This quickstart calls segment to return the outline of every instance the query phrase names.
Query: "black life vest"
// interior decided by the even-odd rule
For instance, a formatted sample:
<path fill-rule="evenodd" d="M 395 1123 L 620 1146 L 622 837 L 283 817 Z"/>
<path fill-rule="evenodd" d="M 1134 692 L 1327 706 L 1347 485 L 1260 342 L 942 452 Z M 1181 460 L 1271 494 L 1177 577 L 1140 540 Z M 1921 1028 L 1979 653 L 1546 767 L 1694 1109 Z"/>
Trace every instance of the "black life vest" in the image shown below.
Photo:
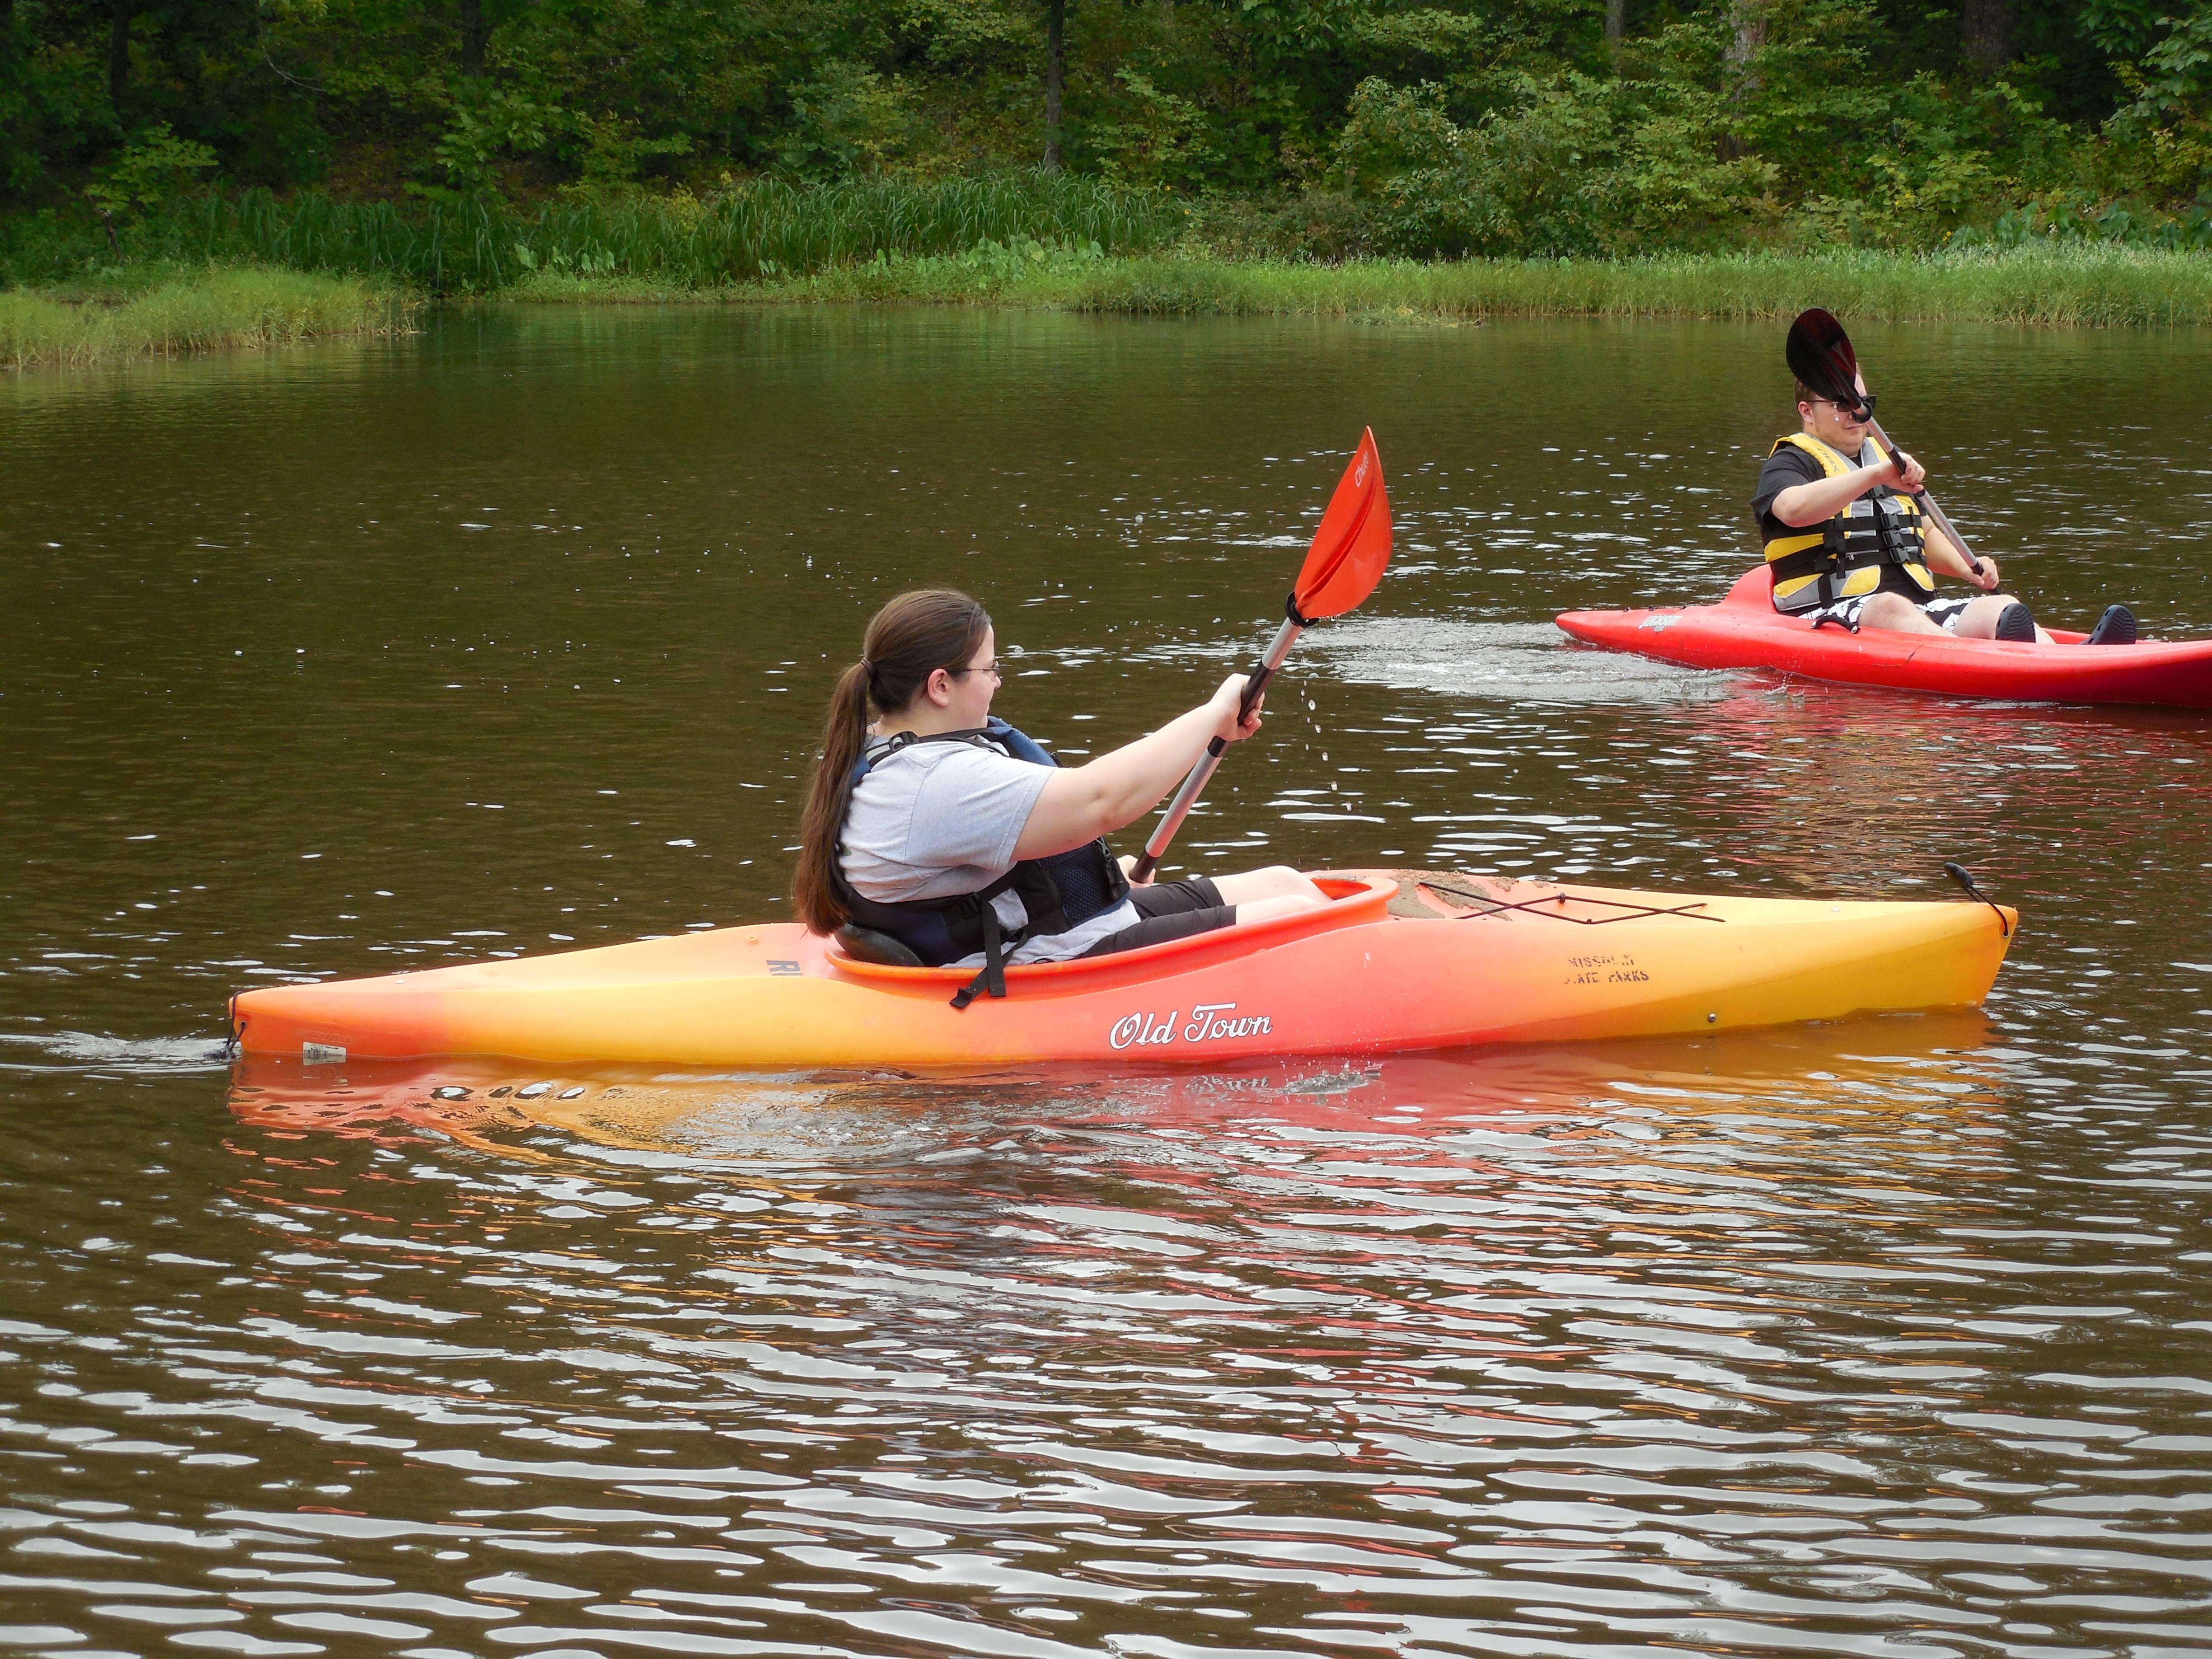
<path fill-rule="evenodd" d="M 926 965 L 940 966 L 981 951 L 986 961 L 977 977 L 952 999 L 953 1006 L 964 1009 L 981 991 L 996 998 L 1006 995 L 1003 972 L 1006 957 L 1028 939 L 1065 933 L 1124 902 L 1130 888 L 1103 837 L 1085 846 L 1046 858 L 1019 860 L 1005 874 L 975 892 L 935 899 L 886 902 L 866 898 L 853 888 L 843 874 L 842 842 L 831 863 L 831 881 L 855 924 L 901 941 Z M 869 746 L 855 765 L 851 781 L 856 786 L 868 772 L 915 744 L 957 741 L 1034 764 L 1056 768 L 1058 760 L 1032 739 L 994 715 L 984 728 L 918 737 L 908 732 Z M 1025 919 L 1018 926 L 1007 927 L 992 902 L 1003 893 L 1018 898 Z"/>
<path fill-rule="evenodd" d="M 1932 595 L 1936 586 L 1924 562 L 1924 528 L 1918 503 L 1911 496 L 1879 487 L 1850 501 L 1844 509 L 1817 527 L 1791 530 L 1765 543 L 1765 556 L 1771 574 L 1773 606 L 1784 613 L 1802 612 L 1875 592 L 1881 585 L 1883 566 L 1896 565 L 1921 592 Z M 1788 443 L 1815 457 L 1827 477 L 1840 477 L 1852 470 L 1850 463 L 1829 446 L 1808 434 L 1797 433 L 1777 440 L 1770 456 Z"/>

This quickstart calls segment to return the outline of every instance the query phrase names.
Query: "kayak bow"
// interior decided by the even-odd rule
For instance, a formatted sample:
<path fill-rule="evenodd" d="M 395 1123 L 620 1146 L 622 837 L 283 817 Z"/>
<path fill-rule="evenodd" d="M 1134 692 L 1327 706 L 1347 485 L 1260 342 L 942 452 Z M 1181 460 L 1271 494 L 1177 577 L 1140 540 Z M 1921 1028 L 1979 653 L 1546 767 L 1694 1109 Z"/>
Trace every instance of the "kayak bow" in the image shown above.
<path fill-rule="evenodd" d="M 489 1054 L 544 1061 L 646 1062 L 757 1067 L 873 1065 L 934 1068 L 1043 1060 L 1179 1065 L 1261 1055 L 1368 1052 L 1684 1033 L 1981 1002 L 2005 956 L 2014 913 L 1980 903 L 1845 902 L 1644 892 L 1425 872 L 1359 871 L 1315 876 L 1333 902 L 1322 908 L 1101 957 L 1008 969 L 1009 997 L 955 1012 L 945 999 L 970 970 L 862 963 L 794 923 L 758 923 L 530 958 L 471 963 L 377 978 L 263 988 L 234 998 L 230 1027 L 242 1052 L 321 1061 Z"/>

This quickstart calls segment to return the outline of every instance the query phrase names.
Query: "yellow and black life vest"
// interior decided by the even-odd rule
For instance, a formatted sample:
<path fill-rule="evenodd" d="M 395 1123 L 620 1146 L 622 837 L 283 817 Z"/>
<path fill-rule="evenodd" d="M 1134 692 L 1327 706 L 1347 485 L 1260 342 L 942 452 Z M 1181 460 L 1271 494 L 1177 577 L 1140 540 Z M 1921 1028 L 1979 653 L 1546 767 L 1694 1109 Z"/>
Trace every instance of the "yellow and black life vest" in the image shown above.
<path fill-rule="evenodd" d="M 1788 532 L 1765 543 L 1765 556 L 1771 573 L 1773 605 L 1784 613 L 1810 611 L 1839 600 L 1872 593 L 1881 587 L 1884 564 L 1895 564 L 1923 592 L 1933 593 L 1936 584 L 1924 562 L 1924 528 L 1918 503 L 1908 495 L 1877 489 L 1850 501 L 1844 510 L 1819 526 Z M 1796 433 L 1778 439 L 1769 456 L 1787 443 L 1814 455 L 1828 477 L 1843 476 L 1853 468 L 1836 450 L 1808 434 Z"/>

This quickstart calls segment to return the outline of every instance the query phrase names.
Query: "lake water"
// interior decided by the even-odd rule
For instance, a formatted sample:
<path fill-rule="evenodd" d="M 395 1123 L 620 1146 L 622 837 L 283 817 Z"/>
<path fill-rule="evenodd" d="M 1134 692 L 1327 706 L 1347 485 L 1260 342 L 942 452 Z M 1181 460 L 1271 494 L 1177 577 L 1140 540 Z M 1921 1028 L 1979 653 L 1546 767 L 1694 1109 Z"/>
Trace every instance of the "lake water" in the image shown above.
<path fill-rule="evenodd" d="M 1789 403 L 1778 327 L 1530 324 L 1442 329 L 890 311 L 660 312 L 454 311 L 416 340 L 0 381 L 0 1645 L 33 1654 L 1149 1656 L 2174 1656 L 2212 1648 L 2212 981 L 2208 723 L 2197 714 L 1972 705 L 1661 667 L 1564 645 L 1559 610 L 1715 598 L 1756 557 L 1743 501 Z M 1946 898 L 1941 861 L 1963 860 L 2024 921 L 1988 1008 L 1674 1042 L 1268 1064 L 1210 1073 L 915 1078 L 435 1070 L 231 1073 L 221 1051 L 225 997 L 247 985 L 550 949 L 783 914 L 795 799 L 828 684 L 890 592 L 949 580 L 987 599 L 1010 664 L 1000 711 L 1079 758 L 1188 707 L 1261 643 L 1361 425 L 1377 430 L 1399 531 L 1395 567 L 1360 615 L 1314 633 L 1170 862 L 1419 865 L 1693 890 Z M 1885 420 L 2045 623 L 2084 627 L 2115 597 L 2169 636 L 2212 631 L 2212 335 L 1862 330 Z"/>

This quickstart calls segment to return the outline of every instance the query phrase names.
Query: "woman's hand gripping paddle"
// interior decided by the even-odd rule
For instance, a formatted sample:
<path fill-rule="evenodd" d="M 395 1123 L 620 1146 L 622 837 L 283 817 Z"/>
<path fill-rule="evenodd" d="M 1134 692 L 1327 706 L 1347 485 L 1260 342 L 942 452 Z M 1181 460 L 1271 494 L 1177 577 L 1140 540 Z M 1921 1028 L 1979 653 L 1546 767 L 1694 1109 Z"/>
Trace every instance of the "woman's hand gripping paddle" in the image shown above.
<path fill-rule="evenodd" d="M 1839 321 L 1825 309 L 1807 309 L 1794 321 L 1788 334 L 1785 351 L 1789 365 L 1799 381 L 1843 408 L 1863 411 L 1873 437 L 1903 476 L 1904 465 L 1899 450 L 1873 416 L 1871 401 L 1861 392 L 1855 351 Z M 1983 574 L 1984 567 L 1936 503 L 1924 490 L 1913 493 L 1932 524 L 1953 543 L 1977 576 Z"/>
<path fill-rule="evenodd" d="M 1285 619 L 1249 678 L 1240 707 L 1240 721 L 1249 719 L 1268 683 L 1302 632 L 1314 623 L 1354 610 L 1376 588 L 1389 562 L 1392 547 L 1391 526 L 1377 448 L 1370 428 L 1364 435 L 1329 503 L 1285 608 Z M 1149 880 L 1158 863 L 1218 765 L 1227 743 L 1217 734 L 1181 786 L 1130 874 L 1139 884 Z"/>

